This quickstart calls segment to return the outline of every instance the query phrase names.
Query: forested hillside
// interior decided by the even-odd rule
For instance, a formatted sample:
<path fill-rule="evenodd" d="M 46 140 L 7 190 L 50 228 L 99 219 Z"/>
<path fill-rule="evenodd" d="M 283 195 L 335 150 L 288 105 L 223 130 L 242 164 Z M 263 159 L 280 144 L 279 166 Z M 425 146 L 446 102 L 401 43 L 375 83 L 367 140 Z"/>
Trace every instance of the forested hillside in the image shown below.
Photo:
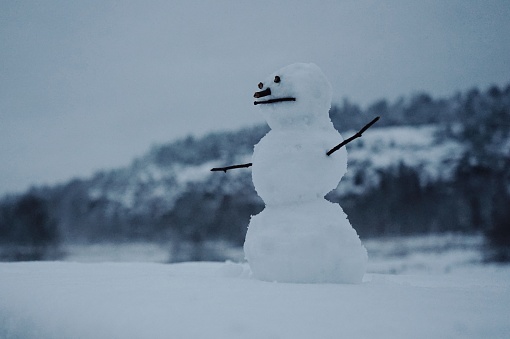
<path fill-rule="evenodd" d="M 364 109 L 346 100 L 332 107 L 330 115 L 335 127 L 347 138 L 376 116 L 381 116 L 380 121 L 360 138 L 348 145 L 349 157 L 348 173 L 326 198 L 341 204 L 361 238 L 381 236 L 452 231 L 485 233 L 491 248 L 488 257 L 498 260 L 509 260 L 510 230 L 510 85 L 505 88 L 492 87 L 485 91 L 475 89 L 446 98 L 435 99 L 426 94 L 419 94 L 390 103 L 383 99 Z M 58 255 L 58 244 L 76 242 L 129 241 L 133 240 L 170 241 L 198 248 L 206 241 L 221 240 L 236 246 L 242 245 L 250 216 L 259 212 L 264 206 L 253 187 L 250 169 L 240 169 L 226 173 L 209 172 L 211 167 L 249 162 L 253 147 L 268 130 L 268 126 L 257 126 L 233 132 L 213 133 L 199 139 L 190 137 L 169 144 L 157 146 L 125 168 L 103 171 L 90 178 L 77 179 L 54 187 L 36 187 L 22 195 L 2 197 L 0 206 L 0 256 L 10 259 L 45 258 Z M 211 254 L 201 253 L 192 259 L 211 259 Z"/>

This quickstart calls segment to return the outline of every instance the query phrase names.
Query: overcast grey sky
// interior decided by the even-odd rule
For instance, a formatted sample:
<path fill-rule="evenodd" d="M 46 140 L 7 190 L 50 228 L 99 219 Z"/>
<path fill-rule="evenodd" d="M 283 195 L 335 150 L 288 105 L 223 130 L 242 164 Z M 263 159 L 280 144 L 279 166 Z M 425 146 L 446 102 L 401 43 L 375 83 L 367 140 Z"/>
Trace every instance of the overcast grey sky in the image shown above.
<path fill-rule="evenodd" d="M 0 194 L 24 190 L 33 184 L 51 184 L 75 177 L 89 176 L 97 170 L 127 165 L 135 157 L 141 155 L 154 144 L 166 142 L 191 134 L 199 136 L 209 131 L 228 130 L 264 122 L 252 105 L 252 95 L 259 81 L 278 68 L 297 61 L 317 63 L 330 78 L 337 101 L 344 97 L 364 106 L 380 98 L 392 99 L 424 90 L 436 96 L 445 96 L 476 86 L 484 89 L 492 84 L 507 85 L 510 81 L 510 1 L 429 0 L 413 1 L 166 1 L 16 1 L 2 0 L 0 6 Z"/>

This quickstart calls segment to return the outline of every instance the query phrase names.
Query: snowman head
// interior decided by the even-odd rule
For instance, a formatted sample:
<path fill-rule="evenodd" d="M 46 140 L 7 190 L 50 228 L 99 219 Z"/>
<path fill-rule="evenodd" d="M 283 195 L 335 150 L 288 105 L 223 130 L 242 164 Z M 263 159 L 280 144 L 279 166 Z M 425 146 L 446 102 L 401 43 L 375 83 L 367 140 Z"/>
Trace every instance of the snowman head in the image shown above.
<path fill-rule="evenodd" d="M 271 75 L 258 85 L 260 90 L 254 94 L 255 100 L 254 104 L 261 108 L 264 117 L 271 129 L 278 130 L 308 128 L 319 128 L 332 125 L 329 116 L 329 110 L 331 106 L 332 90 L 330 83 L 318 66 L 312 63 L 295 63 L 281 69 Z"/>

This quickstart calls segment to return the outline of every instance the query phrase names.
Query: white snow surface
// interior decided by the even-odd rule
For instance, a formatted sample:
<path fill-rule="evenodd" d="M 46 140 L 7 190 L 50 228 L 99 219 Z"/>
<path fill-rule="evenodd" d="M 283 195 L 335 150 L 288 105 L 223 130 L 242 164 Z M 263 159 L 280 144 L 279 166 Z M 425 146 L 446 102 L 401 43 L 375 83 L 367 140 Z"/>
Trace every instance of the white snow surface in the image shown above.
<path fill-rule="evenodd" d="M 320 283 L 360 283 L 366 270 L 367 262 L 367 253 L 356 232 L 352 227 L 339 205 L 321 199 L 316 201 L 298 204 L 291 204 L 277 207 L 268 205 L 260 214 L 253 216 L 250 222 L 244 245 L 245 256 L 249 263 L 251 270 L 257 278 L 268 281 Z"/>
<path fill-rule="evenodd" d="M 0 338 L 53 338 L 237 338 L 507 338 L 510 331 L 508 316 L 510 309 L 510 269 L 506 267 L 473 265 L 457 268 L 449 273 L 401 275 L 367 273 L 362 284 L 297 284 L 264 282 L 251 278 L 246 264 L 224 263 L 186 263 L 180 264 L 112 263 L 28 262 L 27 263 L 0 263 Z"/>
<path fill-rule="evenodd" d="M 342 140 L 340 134 L 331 126 L 330 130 L 285 131 L 271 131 L 254 147 L 252 174 L 253 183 L 257 193 L 267 205 L 274 205 L 312 201 L 323 198 L 326 194 L 337 186 L 340 180 L 347 170 L 347 153 L 345 149 L 341 149 L 330 156 L 326 156 L 326 152 Z"/>

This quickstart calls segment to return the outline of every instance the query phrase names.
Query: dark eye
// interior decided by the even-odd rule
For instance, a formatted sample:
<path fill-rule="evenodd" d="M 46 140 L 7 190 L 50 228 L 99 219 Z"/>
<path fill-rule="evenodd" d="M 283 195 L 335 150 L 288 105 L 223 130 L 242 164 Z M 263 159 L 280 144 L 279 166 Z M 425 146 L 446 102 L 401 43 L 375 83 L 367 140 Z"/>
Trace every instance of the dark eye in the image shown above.
<path fill-rule="evenodd" d="M 275 76 L 274 81 L 275 83 L 279 83 L 281 80 L 279 76 Z"/>
<path fill-rule="evenodd" d="M 263 84 L 261 81 L 258 85 L 258 88 L 261 89 L 263 88 Z"/>

